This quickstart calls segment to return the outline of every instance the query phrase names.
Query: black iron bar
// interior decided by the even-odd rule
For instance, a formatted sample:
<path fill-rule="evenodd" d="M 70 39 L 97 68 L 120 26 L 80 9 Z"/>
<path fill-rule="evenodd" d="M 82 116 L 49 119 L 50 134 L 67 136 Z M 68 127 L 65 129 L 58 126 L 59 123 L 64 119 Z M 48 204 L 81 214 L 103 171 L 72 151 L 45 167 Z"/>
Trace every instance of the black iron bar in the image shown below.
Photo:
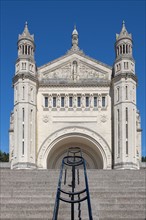
<path fill-rule="evenodd" d="M 84 202 L 82 201 L 87 200 L 88 212 L 89 216 L 89 220 L 93 220 L 91 207 L 89 191 L 88 184 L 85 160 L 83 159 L 81 150 L 77 147 L 73 148 L 69 148 L 68 152 L 66 157 L 63 158 L 62 163 L 60 174 L 59 178 L 57 191 L 55 204 L 54 208 L 53 219 L 51 220 L 57 220 L 59 207 L 59 202 L 60 200 L 64 202 L 72 204 L 71 205 L 71 220 L 75 220 L 75 204 L 78 203 L 78 219 L 81 220 L 81 202 Z M 61 184 L 63 172 L 64 165 L 72 167 L 71 168 L 71 175 L 72 173 L 71 180 L 71 185 L 67 185 L 71 187 L 71 191 L 66 191 L 62 189 L 61 188 Z M 85 185 L 85 189 L 78 191 L 75 190 L 76 187 L 80 184 L 79 173 L 79 166 L 82 166 L 84 171 Z M 64 185 L 66 185 L 67 172 L 67 168 L 65 168 L 64 179 Z M 60 195 L 69 195 L 67 196 L 71 199 L 67 199 L 65 196 L 64 198 Z M 81 197 L 80 197 L 83 193 L 87 194 Z M 80 156 L 76 155 L 80 153 Z M 75 196 L 77 196 L 77 199 L 75 199 Z M 76 181 L 77 181 L 77 185 L 76 186 Z M 76 176 L 77 174 L 77 178 L 76 180 Z M 78 170 L 77 168 L 78 166 Z"/>

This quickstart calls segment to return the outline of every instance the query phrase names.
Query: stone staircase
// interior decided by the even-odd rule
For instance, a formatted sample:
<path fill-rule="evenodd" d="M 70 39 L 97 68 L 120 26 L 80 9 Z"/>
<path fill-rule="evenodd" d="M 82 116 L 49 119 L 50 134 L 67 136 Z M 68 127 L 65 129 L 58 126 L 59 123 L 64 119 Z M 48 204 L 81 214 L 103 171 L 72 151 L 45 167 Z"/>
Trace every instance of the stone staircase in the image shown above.
<path fill-rule="evenodd" d="M 105 170 L 88 170 L 88 178 L 92 210 L 94 220 L 146 220 L 146 170 L 142 170 L 124 170 L 120 171 L 114 170 L 109 171 Z M 0 220 L 9 219 L 21 219 L 19 220 L 27 219 L 52 220 L 55 199 L 59 175 L 59 170 L 18 170 L 0 169 L 0 174 L 1 182 L 0 189 L 1 193 L 0 198 Z M 58 220 L 70 220 L 70 205 L 60 202 Z M 89 220 L 88 215 L 87 202 L 85 201 L 81 204 L 82 216 L 81 220 Z M 83 176 L 81 173 L 80 180 L 80 185 L 83 186 Z M 76 215 L 75 220 L 77 220 L 78 209 L 77 204 L 75 208 Z"/>

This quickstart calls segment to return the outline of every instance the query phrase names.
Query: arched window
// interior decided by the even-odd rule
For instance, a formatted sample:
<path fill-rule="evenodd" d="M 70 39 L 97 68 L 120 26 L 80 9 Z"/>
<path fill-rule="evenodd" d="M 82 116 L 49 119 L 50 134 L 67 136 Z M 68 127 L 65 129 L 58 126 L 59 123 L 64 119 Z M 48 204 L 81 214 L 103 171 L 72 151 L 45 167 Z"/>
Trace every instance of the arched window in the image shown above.
<path fill-rule="evenodd" d="M 24 54 L 24 45 L 22 45 L 22 54 Z"/>
<path fill-rule="evenodd" d="M 28 46 L 28 55 L 30 55 L 30 46 Z"/>
<path fill-rule="evenodd" d="M 15 92 L 15 102 L 17 102 L 18 96 L 17 86 L 16 85 Z"/>
<path fill-rule="evenodd" d="M 30 90 L 31 96 L 31 100 L 33 103 L 34 97 L 34 91 L 32 86 L 31 88 L 31 92 Z"/>
<path fill-rule="evenodd" d="M 33 132 L 33 122 L 32 124 L 33 120 L 33 109 L 31 109 L 30 114 L 30 154 L 32 154 L 32 140 L 33 134 L 32 136 Z"/>
<path fill-rule="evenodd" d="M 120 113 L 118 108 L 117 111 L 117 142 L 118 148 L 117 153 L 118 155 L 116 156 L 120 157 Z"/>
<path fill-rule="evenodd" d="M 119 54 L 119 47 L 117 47 L 117 57 Z"/>
<path fill-rule="evenodd" d="M 117 89 L 117 103 L 119 100 L 119 86 Z"/>
<path fill-rule="evenodd" d="M 126 106 L 126 115 L 125 119 L 127 120 L 125 120 L 126 124 L 126 155 L 128 155 L 128 108 Z"/>
<path fill-rule="evenodd" d="M 123 54 L 125 54 L 125 43 L 123 46 Z"/>
<path fill-rule="evenodd" d="M 120 54 L 122 54 L 122 46 L 120 46 Z"/>
<path fill-rule="evenodd" d="M 25 45 L 25 56 L 27 53 L 27 45 Z"/>
<path fill-rule="evenodd" d="M 22 121 L 24 124 L 25 116 L 25 112 L 23 107 L 22 109 Z"/>
<path fill-rule="evenodd" d="M 130 53 L 128 51 L 128 45 L 126 45 L 126 54 Z"/>
<path fill-rule="evenodd" d="M 22 155 L 24 155 L 24 145 L 25 131 L 25 126 L 24 122 L 25 118 L 25 111 L 23 107 L 22 109 Z"/>
<path fill-rule="evenodd" d="M 25 97 L 25 87 L 23 85 L 22 90 L 22 98 L 24 101 Z"/>
<path fill-rule="evenodd" d="M 125 89 L 125 99 L 128 100 L 128 86 L 126 86 Z"/>
<path fill-rule="evenodd" d="M 129 46 L 129 52 L 131 55 L 132 52 L 132 48 L 130 44 Z"/>

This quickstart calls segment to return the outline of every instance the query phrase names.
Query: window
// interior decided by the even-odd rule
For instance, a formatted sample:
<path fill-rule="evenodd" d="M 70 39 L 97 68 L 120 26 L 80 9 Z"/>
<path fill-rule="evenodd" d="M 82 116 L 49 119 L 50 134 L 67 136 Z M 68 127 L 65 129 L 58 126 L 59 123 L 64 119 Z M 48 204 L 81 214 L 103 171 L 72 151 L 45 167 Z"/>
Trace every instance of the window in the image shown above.
<path fill-rule="evenodd" d="M 106 105 L 105 100 L 105 96 L 103 96 L 102 99 L 102 107 L 105 107 Z"/>
<path fill-rule="evenodd" d="M 53 107 L 56 107 L 56 97 L 53 97 Z"/>
<path fill-rule="evenodd" d="M 25 54 L 27 54 L 27 45 L 25 45 Z"/>
<path fill-rule="evenodd" d="M 126 108 L 126 122 L 128 122 L 128 108 Z"/>
<path fill-rule="evenodd" d="M 24 45 L 22 45 L 22 54 L 24 54 Z"/>
<path fill-rule="evenodd" d="M 128 86 L 126 86 L 125 89 L 125 94 L 126 92 L 125 97 L 127 101 L 128 99 Z"/>
<path fill-rule="evenodd" d="M 33 132 L 33 127 L 32 123 L 33 119 L 33 111 L 31 108 L 30 115 L 30 153 L 32 153 L 32 137 L 33 135 L 32 136 Z"/>
<path fill-rule="evenodd" d="M 128 62 L 124 62 L 124 69 L 128 69 Z"/>
<path fill-rule="evenodd" d="M 26 70 L 26 63 L 23 62 L 22 65 L 22 70 Z"/>
<path fill-rule="evenodd" d="M 89 107 L 89 97 L 87 95 L 86 100 L 86 107 Z"/>
<path fill-rule="evenodd" d="M 126 139 L 128 139 L 128 124 L 126 124 Z"/>
<path fill-rule="evenodd" d="M 71 95 L 69 98 L 69 107 L 73 107 L 73 97 Z"/>
<path fill-rule="evenodd" d="M 135 64 L 131 63 L 131 69 L 134 73 L 134 65 Z"/>
<path fill-rule="evenodd" d="M 23 85 L 22 90 L 22 98 L 24 101 L 25 97 L 25 87 Z"/>
<path fill-rule="evenodd" d="M 97 107 L 97 97 L 95 95 L 94 100 L 94 107 Z"/>
<path fill-rule="evenodd" d="M 31 100 L 33 103 L 33 99 L 34 93 L 33 88 L 31 86 L 31 92 L 30 90 L 31 96 Z"/>
<path fill-rule="evenodd" d="M 122 54 L 122 46 L 120 46 L 120 54 Z"/>
<path fill-rule="evenodd" d="M 45 107 L 48 107 L 48 97 L 45 97 Z"/>
<path fill-rule="evenodd" d="M 119 101 L 119 86 L 117 89 L 117 101 Z"/>
<path fill-rule="evenodd" d="M 24 155 L 24 143 L 25 131 L 24 122 L 25 116 L 25 112 L 23 107 L 22 110 L 22 155 Z"/>
<path fill-rule="evenodd" d="M 24 155 L 24 139 L 22 142 L 22 155 Z"/>
<path fill-rule="evenodd" d="M 121 64 L 120 63 L 116 65 L 117 71 L 120 71 L 121 69 Z"/>
<path fill-rule="evenodd" d="M 61 97 L 61 107 L 64 107 L 65 105 L 65 98 L 63 97 Z"/>
<path fill-rule="evenodd" d="M 16 72 L 20 71 L 19 70 L 19 64 L 17 64 L 16 67 Z"/>
<path fill-rule="evenodd" d="M 22 119 L 23 123 L 25 119 L 25 112 L 23 107 L 22 109 Z"/>
<path fill-rule="evenodd" d="M 31 63 L 29 66 L 29 69 L 32 73 L 33 71 L 33 65 Z"/>
<path fill-rule="evenodd" d="M 128 156 L 128 141 L 126 139 L 126 153 Z"/>
<path fill-rule="evenodd" d="M 117 111 L 117 121 L 118 127 L 117 132 L 118 134 L 117 133 L 118 143 L 118 158 L 120 155 L 120 119 L 119 108 Z"/>
<path fill-rule="evenodd" d="M 17 102 L 18 90 L 17 92 L 17 87 L 16 85 L 15 92 L 15 102 Z"/>
<path fill-rule="evenodd" d="M 126 108 L 126 114 L 125 112 L 126 116 L 125 118 L 126 124 L 126 153 L 128 156 L 128 108 Z"/>
<path fill-rule="evenodd" d="M 135 87 L 133 85 L 133 100 L 135 103 Z"/>
<path fill-rule="evenodd" d="M 81 107 L 81 97 L 79 97 L 81 96 L 77 97 L 77 106 L 80 107 Z"/>
<path fill-rule="evenodd" d="M 126 45 L 126 53 L 128 54 L 129 53 L 128 50 L 128 45 Z"/>
<path fill-rule="evenodd" d="M 123 54 L 125 54 L 125 45 L 123 45 Z"/>
<path fill-rule="evenodd" d="M 24 123 L 22 126 L 22 139 L 24 139 Z"/>

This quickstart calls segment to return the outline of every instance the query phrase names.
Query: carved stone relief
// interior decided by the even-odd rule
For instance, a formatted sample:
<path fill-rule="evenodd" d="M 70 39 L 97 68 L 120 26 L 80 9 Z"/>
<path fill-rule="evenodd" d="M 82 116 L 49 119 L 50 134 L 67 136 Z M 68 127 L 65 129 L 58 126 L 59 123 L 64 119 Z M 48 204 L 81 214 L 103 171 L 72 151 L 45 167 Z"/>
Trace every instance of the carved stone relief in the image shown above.
<path fill-rule="evenodd" d="M 71 64 L 70 63 L 62 67 L 51 72 L 50 72 L 43 77 L 46 79 L 52 79 L 63 78 L 67 78 L 65 79 L 70 78 L 71 78 Z"/>
<path fill-rule="evenodd" d="M 103 124 L 104 123 L 107 121 L 107 115 L 103 114 L 100 116 L 100 120 Z"/>
<path fill-rule="evenodd" d="M 43 122 L 47 123 L 48 121 L 49 123 L 49 116 L 47 115 L 43 115 L 43 120 L 42 118 Z"/>
<path fill-rule="evenodd" d="M 60 68 L 47 73 L 47 74 L 44 75 L 44 79 L 71 79 L 75 81 L 81 79 L 98 79 L 96 78 L 103 79 L 108 79 L 108 75 L 97 70 L 93 69 L 82 63 L 75 60 L 62 67 L 60 67 Z"/>

